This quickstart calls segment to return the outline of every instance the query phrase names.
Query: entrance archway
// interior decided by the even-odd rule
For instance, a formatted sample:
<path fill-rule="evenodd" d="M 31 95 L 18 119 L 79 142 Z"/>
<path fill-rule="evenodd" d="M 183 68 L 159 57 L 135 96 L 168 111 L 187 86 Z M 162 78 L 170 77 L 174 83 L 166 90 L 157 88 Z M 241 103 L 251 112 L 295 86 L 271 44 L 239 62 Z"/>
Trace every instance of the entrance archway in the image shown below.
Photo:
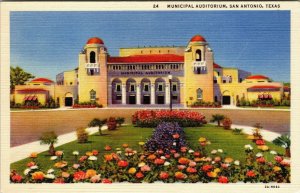
<path fill-rule="evenodd" d="M 73 94 L 71 93 L 66 93 L 65 98 L 65 106 L 68 106 L 66 107 L 71 106 L 73 105 Z"/>
<path fill-rule="evenodd" d="M 231 99 L 230 92 L 228 91 L 224 91 L 222 95 L 222 105 L 231 105 Z"/>

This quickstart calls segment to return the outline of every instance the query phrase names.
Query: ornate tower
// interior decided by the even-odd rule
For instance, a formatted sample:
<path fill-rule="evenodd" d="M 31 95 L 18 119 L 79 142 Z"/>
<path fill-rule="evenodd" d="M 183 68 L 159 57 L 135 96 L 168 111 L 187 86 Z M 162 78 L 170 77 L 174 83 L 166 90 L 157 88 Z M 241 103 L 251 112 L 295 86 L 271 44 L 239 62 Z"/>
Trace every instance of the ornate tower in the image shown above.
<path fill-rule="evenodd" d="M 107 50 L 103 42 L 100 38 L 94 37 L 88 40 L 84 48 L 79 55 L 79 61 L 78 78 L 79 84 L 78 86 L 79 102 L 96 102 L 103 105 L 103 106 L 107 106 Z"/>
<path fill-rule="evenodd" d="M 204 101 L 209 102 L 207 101 L 213 102 L 213 95 L 214 97 L 213 88 L 213 54 L 212 50 L 208 46 L 208 44 L 204 38 L 200 35 L 195 35 L 190 41 L 185 51 L 184 58 L 184 62 L 185 93 L 185 104 L 190 105 L 197 101 Z"/>

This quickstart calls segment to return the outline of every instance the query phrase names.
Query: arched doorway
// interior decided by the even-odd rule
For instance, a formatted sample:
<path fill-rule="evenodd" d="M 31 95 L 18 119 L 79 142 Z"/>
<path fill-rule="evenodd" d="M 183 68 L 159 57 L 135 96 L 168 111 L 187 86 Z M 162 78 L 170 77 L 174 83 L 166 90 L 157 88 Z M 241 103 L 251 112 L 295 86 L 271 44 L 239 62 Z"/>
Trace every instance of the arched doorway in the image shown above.
<path fill-rule="evenodd" d="M 228 91 L 224 91 L 222 95 L 222 104 L 225 105 L 231 105 L 231 99 L 230 92 Z"/>
<path fill-rule="evenodd" d="M 72 106 L 73 104 L 73 94 L 71 93 L 66 93 L 65 98 L 65 106 Z"/>
<path fill-rule="evenodd" d="M 172 103 L 175 104 L 179 104 L 180 102 L 180 82 L 178 78 L 177 77 L 173 77 L 172 80 L 172 85 L 170 87 L 172 94 L 171 99 L 172 97 Z"/>
<path fill-rule="evenodd" d="M 147 78 L 143 78 L 141 81 L 141 98 L 142 104 L 150 104 L 151 100 L 150 102 L 151 99 L 150 97 L 151 95 L 151 83 L 149 79 Z"/>
<path fill-rule="evenodd" d="M 122 81 L 119 79 L 117 78 L 113 80 L 112 83 L 112 88 L 111 86 L 112 92 L 112 104 L 121 104 L 122 102 Z"/>
<path fill-rule="evenodd" d="M 160 78 L 157 78 L 155 81 L 155 92 L 156 100 L 156 104 L 165 104 L 165 88 L 166 84 L 164 79 Z"/>
<path fill-rule="evenodd" d="M 127 104 L 136 104 L 136 81 L 134 79 L 130 78 L 126 81 L 127 100 Z"/>

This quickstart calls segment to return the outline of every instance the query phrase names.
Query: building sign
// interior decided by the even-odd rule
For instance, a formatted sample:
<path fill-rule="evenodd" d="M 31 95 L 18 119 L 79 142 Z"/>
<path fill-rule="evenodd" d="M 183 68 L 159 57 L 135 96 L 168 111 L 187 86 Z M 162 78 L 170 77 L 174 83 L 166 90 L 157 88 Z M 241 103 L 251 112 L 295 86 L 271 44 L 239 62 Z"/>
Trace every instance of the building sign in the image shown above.
<path fill-rule="evenodd" d="M 109 74 L 111 76 L 163 76 L 167 75 L 182 76 L 184 75 L 183 70 L 179 71 L 154 71 L 148 70 L 150 71 L 110 71 Z"/>

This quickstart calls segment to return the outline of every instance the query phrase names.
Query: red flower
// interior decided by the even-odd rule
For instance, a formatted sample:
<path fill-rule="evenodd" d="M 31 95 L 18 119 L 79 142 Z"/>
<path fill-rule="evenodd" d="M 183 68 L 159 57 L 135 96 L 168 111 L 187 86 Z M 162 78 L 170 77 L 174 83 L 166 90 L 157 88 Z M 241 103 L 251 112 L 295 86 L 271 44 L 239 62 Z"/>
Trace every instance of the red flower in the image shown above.
<path fill-rule="evenodd" d="M 77 181 L 84 180 L 85 178 L 85 174 L 86 176 L 85 172 L 81 171 L 77 171 L 79 172 L 75 172 L 74 175 L 74 180 Z"/>
<path fill-rule="evenodd" d="M 108 145 L 106 145 L 104 149 L 107 151 L 110 151 L 112 148 Z"/>
<path fill-rule="evenodd" d="M 29 162 L 28 164 L 27 162 L 27 167 L 35 166 L 37 164 L 34 162 Z"/>
<path fill-rule="evenodd" d="M 188 176 L 187 175 L 181 172 L 176 172 L 175 174 L 175 178 L 178 179 L 184 179 Z"/>
<path fill-rule="evenodd" d="M 160 179 L 164 180 L 168 178 L 169 176 L 170 175 L 166 172 L 161 172 L 159 176 L 160 178 Z"/>
<path fill-rule="evenodd" d="M 161 165 L 164 164 L 165 161 L 162 159 L 159 158 L 155 159 L 154 163 L 157 165 Z"/>
<path fill-rule="evenodd" d="M 181 136 L 177 133 L 175 134 L 173 134 L 173 138 L 176 139 L 177 139 Z"/>
<path fill-rule="evenodd" d="M 176 153 L 176 150 L 173 149 L 169 151 L 173 154 Z"/>
<path fill-rule="evenodd" d="M 79 158 L 79 162 L 83 162 L 89 157 L 85 156 L 82 156 Z"/>
<path fill-rule="evenodd" d="M 204 165 L 203 167 L 202 165 L 202 170 L 205 172 L 211 171 L 210 170 L 214 167 L 211 165 Z"/>
<path fill-rule="evenodd" d="M 249 170 L 248 172 L 247 170 L 246 176 L 249 177 L 255 177 L 256 175 L 254 171 L 253 170 Z"/>
<path fill-rule="evenodd" d="M 157 150 L 158 155 L 159 154 L 163 154 L 164 152 L 164 151 L 160 149 L 161 150 Z"/>
<path fill-rule="evenodd" d="M 256 140 L 256 145 L 265 145 L 265 141 L 262 139 L 258 139 L 260 140 Z"/>
<path fill-rule="evenodd" d="M 55 183 L 61 184 L 65 183 L 64 180 L 64 178 L 57 178 L 52 182 Z"/>
<path fill-rule="evenodd" d="M 181 147 L 180 151 L 184 153 L 185 152 L 187 151 L 187 147 Z"/>
<path fill-rule="evenodd" d="M 201 153 L 200 155 L 200 152 L 195 152 L 193 153 L 194 157 L 200 157 Z"/>
<path fill-rule="evenodd" d="M 136 172 L 136 178 L 139 179 L 143 178 L 144 176 L 142 172 L 138 172 L 137 174 Z"/>
<path fill-rule="evenodd" d="M 221 183 L 228 183 L 228 178 L 225 176 L 219 176 L 218 182 Z"/>
<path fill-rule="evenodd" d="M 166 154 L 165 157 L 168 159 L 171 157 L 170 154 Z"/>
<path fill-rule="evenodd" d="M 92 153 L 95 157 L 96 156 L 99 154 L 98 150 L 93 150 Z"/>
<path fill-rule="evenodd" d="M 275 156 L 274 158 L 276 162 L 280 163 L 283 159 L 281 156 Z"/>
<path fill-rule="evenodd" d="M 118 166 L 121 167 L 127 167 L 129 163 L 128 162 L 124 160 L 120 160 L 118 163 Z"/>
<path fill-rule="evenodd" d="M 20 183 L 22 180 L 23 179 L 21 175 L 17 174 L 16 174 L 12 176 L 12 181 L 15 182 L 16 182 Z"/>
<path fill-rule="evenodd" d="M 180 159 L 179 157 L 178 163 L 185 165 L 189 163 L 190 160 L 186 158 L 182 157 Z"/>
<path fill-rule="evenodd" d="M 106 178 L 104 178 L 103 180 L 102 178 L 102 183 L 111 184 L 112 182 L 112 181 Z"/>
<path fill-rule="evenodd" d="M 192 167 L 189 167 L 185 170 L 189 173 L 196 173 L 198 171 L 196 169 Z"/>
<path fill-rule="evenodd" d="M 255 160 L 259 163 L 265 163 L 266 161 L 264 157 L 260 157 Z"/>

